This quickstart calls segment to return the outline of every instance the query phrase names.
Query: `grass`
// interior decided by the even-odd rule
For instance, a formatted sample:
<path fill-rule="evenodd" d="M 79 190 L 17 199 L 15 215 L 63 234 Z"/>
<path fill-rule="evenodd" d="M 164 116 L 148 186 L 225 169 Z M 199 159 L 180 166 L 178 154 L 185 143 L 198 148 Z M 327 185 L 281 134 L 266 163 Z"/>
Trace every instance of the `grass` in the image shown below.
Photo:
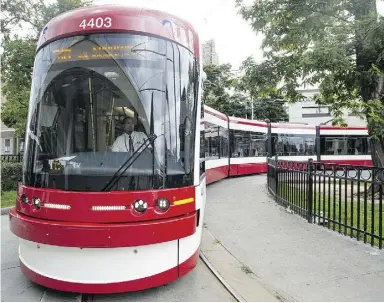
<path fill-rule="evenodd" d="M 14 191 L 2 191 L 1 196 L 1 208 L 3 208 L 8 207 L 15 206 L 16 202 L 16 191 L 12 190 Z"/>
<path fill-rule="evenodd" d="M 380 214 L 380 205 L 377 201 L 373 203 L 371 197 L 360 196 L 360 198 L 356 196 L 351 197 L 345 194 L 345 189 L 341 189 L 341 196 L 338 191 L 327 195 L 327 189 L 323 192 L 323 186 L 321 183 L 320 190 L 316 185 L 316 190 L 313 194 L 312 213 L 317 216 L 316 220 L 322 221 L 323 215 L 325 219 L 324 225 L 330 229 L 373 245 L 379 247 L 380 242 L 379 238 L 381 228 L 382 246 L 384 243 L 384 225 L 383 221 L 384 215 L 383 205 Z M 283 199 L 283 203 L 290 206 L 296 212 L 305 217 L 307 213 L 307 189 L 304 184 L 298 185 L 290 185 L 286 183 L 279 183 L 279 197 Z M 367 234 L 369 233 L 377 236 L 377 238 Z M 339 185 L 338 180 L 335 185 Z M 332 181 L 331 186 L 334 186 Z"/>

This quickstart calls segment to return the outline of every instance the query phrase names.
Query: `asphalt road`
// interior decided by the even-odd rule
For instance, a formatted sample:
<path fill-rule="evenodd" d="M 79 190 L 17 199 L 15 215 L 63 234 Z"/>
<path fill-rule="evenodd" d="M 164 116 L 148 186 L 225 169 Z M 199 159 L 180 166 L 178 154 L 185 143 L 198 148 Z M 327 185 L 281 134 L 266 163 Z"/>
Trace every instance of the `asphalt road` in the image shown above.
<path fill-rule="evenodd" d="M 268 288 L 287 300 L 293 301 L 384 301 L 384 251 L 355 240 L 314 224 L 310 224 L 304 219 L 280 206 L 268 195 L 265 175 L 258 175 L 224 180 L 210 186 L 207 192 L 207 206 L 205 216 L 206 227 L 215 238 Z"/>

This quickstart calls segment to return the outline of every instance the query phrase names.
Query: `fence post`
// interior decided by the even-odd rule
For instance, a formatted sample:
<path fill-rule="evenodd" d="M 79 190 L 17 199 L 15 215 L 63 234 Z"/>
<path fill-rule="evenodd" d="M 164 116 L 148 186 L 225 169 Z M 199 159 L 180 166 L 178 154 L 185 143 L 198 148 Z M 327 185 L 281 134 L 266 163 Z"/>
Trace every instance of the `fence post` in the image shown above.
<path fill-rule="evenodd" d="M 268 157 L 267 158 L 267 184 L 269 190 L 270 188 L 270 161 Z"/>
<path fill-rule="evenodd" d="M 308 223 L 312 223 L 312 214 L 313 194 L 313 179 L 312 172 L 313 164 L 313 160 L 311 157 L 308 162 L 307 173 L 308 178 L 307 185 L 308 190 L 307 193 L 307 217 Z"/>
<path fill-rule="evenodd" d="M 278 155 L 275 155 L 275 173 L 274 171 L 275 177 L 275 194 L 277 198 L 278 192 Z"/>

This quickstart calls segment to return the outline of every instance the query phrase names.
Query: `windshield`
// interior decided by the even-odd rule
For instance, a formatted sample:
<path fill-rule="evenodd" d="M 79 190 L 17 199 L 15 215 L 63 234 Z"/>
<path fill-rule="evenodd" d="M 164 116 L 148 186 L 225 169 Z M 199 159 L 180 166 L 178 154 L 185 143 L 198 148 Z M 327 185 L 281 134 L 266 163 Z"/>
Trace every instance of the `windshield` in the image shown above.
<path fill-rule="evenodd" d="M 62 39 L 49 44 L 40 50 L 36 56 L 30 102 L 23 182 L 30 186 L 85 191 L 100 191 L 120 167 L 136 150 L 140 155 L 121 177 L 112 190 L 139 190 L 187 186 L 193 184 L 195 126 L 198 81 L 198 69 L 196 60 L 188 50 L 173 42 L 148 36 L 128 34 L 97 34 L 88 36 L 79 36 Z M 146 140 L 151 133 L 157 137 L 153 142 Z"/>

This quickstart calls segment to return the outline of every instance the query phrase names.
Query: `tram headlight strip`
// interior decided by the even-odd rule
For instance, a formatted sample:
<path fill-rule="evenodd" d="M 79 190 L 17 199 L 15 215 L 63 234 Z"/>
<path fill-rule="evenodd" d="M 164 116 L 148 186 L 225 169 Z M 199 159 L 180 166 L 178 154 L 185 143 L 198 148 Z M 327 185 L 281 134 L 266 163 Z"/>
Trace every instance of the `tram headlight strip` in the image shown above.
<path fill-rule="evenodd" d="M 106 206 L 102 206 L 98 205 L 100 206 L 92 206 L 92 210 L 95 211 L 108 211 L 125 210 L 126 208 L 126 206 L 124 205 L 108 206 L 104 205 Z"/>

